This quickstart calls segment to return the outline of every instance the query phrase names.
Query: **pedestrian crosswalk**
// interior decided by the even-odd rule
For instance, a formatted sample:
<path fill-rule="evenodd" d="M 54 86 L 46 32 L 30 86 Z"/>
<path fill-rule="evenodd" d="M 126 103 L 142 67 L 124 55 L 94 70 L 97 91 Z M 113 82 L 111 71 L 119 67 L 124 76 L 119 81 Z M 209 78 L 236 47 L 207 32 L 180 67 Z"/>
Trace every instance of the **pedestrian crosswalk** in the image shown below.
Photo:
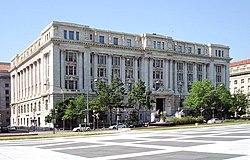
<path fill-rule="evenodd" d="M 140 131 L 120 132 L 116 134 L 108 135 L 103 135 L 83 137 L 53 138 L 46 139 L 26 140 L 0 141 L 0 157 L 2 157 L 6 160 L 17 160 L 34 159 L 38 160 L 43 159 L 49 160 L 70 159 L 78 160 L 85 159 L 94 159 L 109 160 L 113 159 L 132 160 L 149 160 L 153 159 L 162 160 L 169 159 L 173 160 L 200 159 L 206 159 L 217 160 L 228 159 L 232 160 L 234 159 L 245 160 L 250 159 L 250 124 L 244 124 L 242 125 L 223 126 L 199 128 L 158 131 Z"/>

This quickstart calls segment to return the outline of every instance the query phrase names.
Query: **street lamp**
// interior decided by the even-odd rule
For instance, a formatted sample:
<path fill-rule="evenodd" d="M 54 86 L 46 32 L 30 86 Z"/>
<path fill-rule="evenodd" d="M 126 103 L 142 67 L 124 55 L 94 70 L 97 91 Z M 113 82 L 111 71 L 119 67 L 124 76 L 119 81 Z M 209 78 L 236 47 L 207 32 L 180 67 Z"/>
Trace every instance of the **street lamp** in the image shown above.
<path fill-rule="evenodd" d="M 98 81 L 99 80 L 95 79 L 94 80 L 92 83 L 91 81 L 87 88 L 87 106 L 86 104 L 87 112 L 87 124 L 89 124 L 89 87 L 94 83 Z"/>
<path fill-rule="evenodd" d="M 57 109 L 56 111 L 53 104 L 52 118 L 54 119 L 52 119 L 53 123 L 52 121 L 53 125 L 53 134 L 55 134 L 55 123 L 56 119 L 54 118 L 57 113 Z M 50 85 L 49 86 L 46 82 L 44 85 L 44 86 L 48 86 L 55 87 L 60 89 L 62 93 L 63 105 L 64 107 L 64 92 L 62 88 L 58 86 Z M 63 124 L 63 131 L 65 128 L 65 122 L 64 118 L 62 118 Z"/>
<path fill-rule="evenodd" d="M 184 83 L 180 81 L 178 84 L 179 98 L 179 107 L 181 110 L 182 105 L 181 96 L 183 84 Z"/>

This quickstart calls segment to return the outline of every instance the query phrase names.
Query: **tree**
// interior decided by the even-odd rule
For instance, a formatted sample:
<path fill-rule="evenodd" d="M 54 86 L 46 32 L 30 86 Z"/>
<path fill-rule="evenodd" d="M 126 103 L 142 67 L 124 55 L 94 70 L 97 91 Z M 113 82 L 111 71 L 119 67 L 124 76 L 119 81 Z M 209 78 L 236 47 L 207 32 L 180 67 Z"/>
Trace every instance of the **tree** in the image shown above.
<path fill-rule="evenodd" d="M 224 84 L 221 84 L 217 87 L 216 92 L 217 93 L 219 100 L 219 104 L 218 111 L 222 112 L 221 113 L 222 118 L 224 113 L 225 115 L 231 107 L 232 101 L 231 102 L 231 97 L 232 97 L 229 90 L 228 90 Z"/>
<path fill-rule="evenodd" d="M 239 92 L 233 94 L 232 97 L 232 105 L 229 111 L 233 112 L 234 113 L 234 117 L 237 117 L 237 115 L 241 115 L 246 112 L 247 106 L 248 104 L 247 95 L 243 94 L 240 90 Z"/>
<path fill-rule="evenodd" d="M 214 112 L 216 108 L 218 105 L 218 99 L 219 99 L 217 94 L 216 91 L 215 91 L 211 81 L 204 78 L 202 82 L 198 81 L 197 82 L 193 82 L 192 87 L 184 102 L 184 103 L 186 107 L 187 108 L 195 110 L 198 112 L 202 109 L 205 109 L 206 113 L 211 117 L 214 116 Z"/>
<path fill-rule="evenodd" d="M 90 107 L 91 109 L 96 111 L 97 112 L 102 112 L 109 111 L 110 117 L 110 125 L 112 125 L 112 111 L 115 107 L 115 109 L 119 108 L 124 107 L 124 91 L 125 93 L 124 84 L 118 79 L 112 79 L 110 85 L 103 81 L 101 81 L 97 83 L 97 87 L 95 90 L 96 97 L 90 101 Z"/>
<path fill-rule="evenodd" d="M 150 90 L 146 89 L 145 82 L 139 80 L 136 84 L 132 86 L 132 88 L 128 93 L 128 106 L 134 108 L 136 110 L 137 114 L 137 124 L 139 121 L 139 116 L 140 110 L 144 107 L 148 108 L 146 109 L 151 109 L 152 107 L 152 103 L 154 103 L 154 102 L 151 97 L 152 92 Z"/>

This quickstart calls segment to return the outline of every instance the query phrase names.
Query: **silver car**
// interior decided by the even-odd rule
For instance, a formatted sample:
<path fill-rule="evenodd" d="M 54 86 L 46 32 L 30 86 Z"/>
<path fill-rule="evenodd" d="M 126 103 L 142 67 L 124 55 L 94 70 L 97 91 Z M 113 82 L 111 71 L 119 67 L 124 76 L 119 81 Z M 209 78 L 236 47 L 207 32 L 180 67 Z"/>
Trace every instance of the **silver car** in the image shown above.
<path fill-rule="evenodd" d="M 85 127 L 87 128 L 83 127 L 75 127 L 75 129 L 74 127 L 72 131 L 74 132 L 78 132 L 89 131 L 91 130 L 90 127 Z"/>
<path fill-rule="evenodd" d="M 212 123 L 223 123 L 223 120 L 221 120 L 218 118 L 213 118 L 209 120 L 206 122 L 211 124 Z"/>

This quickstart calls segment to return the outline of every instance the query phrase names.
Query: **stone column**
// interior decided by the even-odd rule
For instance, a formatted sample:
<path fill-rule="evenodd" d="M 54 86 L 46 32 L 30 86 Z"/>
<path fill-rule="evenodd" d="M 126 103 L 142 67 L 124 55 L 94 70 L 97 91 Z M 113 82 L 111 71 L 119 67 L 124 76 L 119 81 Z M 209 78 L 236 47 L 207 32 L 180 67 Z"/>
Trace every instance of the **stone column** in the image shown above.
<path fill-rule="evenodd" d="M 169 87 L 172 92 L 173 90 L 173 60 L 170 60 L 169 69 L 169 77 L 168 75 L 169 79 Z"/>
<path fill-rule="evenodd" d="M 212 82 L 215 88 L 216 84 L 214 80 L 214 73 L 215 75 L 214 68 L 214 61 L 211 61 L 209 65 L 209 73 L 208 80 L 209 78 Z"/>
<path fill-rule="evenodd" d="M 163 85 L 165 86 L 163 86 L 165 90 L 168 90 L 169 88 L 169 73 L 168 75 L 169 71 L 169 64 L 168 59 L 164 59 L 163 64 Z"/>
<path fill-rule="evenodd" d="M 134 61 L 133 73 L 134 71 L 133 75 L 134 73 L 134 78 L 135 82 L 138 82 L 138 57 L 136 57 L 135 56 Z"/>
<path fill-rule="evenodd" d="M 184 83 L 183 86 L 183 91 L 181 91 L 185 94 L 187 94 L 188 89 L 187 76 L 187 62 L 184 62 L 184 69 L 183 76 L 184 80 L 183 78 Z"/>
<path fill-rule="evenodd" d="M 93 72 L 94 79 L 98 79 L 98 54 L 96 53 L 94 53 L 94 60 L 93 65 L 94 63 L 93 67 L 94 65 Z"/>
<path fill-rule="evenodd" d="M 123 56 L 121 56 L 121 71 L 120 69 L 121 75 L 121 79 L 124 84 L 125 82 L 125 57 Z"/>
<path fill-rule="evenodd" d="M 90 77 L 90 48 L 86 47 L 85 49 L 84 56 L 84 90 L 86 90 L 87 92 L 90 82 L 91 84 Z"/>
<path fill-rule="evenodd" d="M 174 88 L 175 93 L 178 93 L 178 86 L 177 81 L 178 83 L 177 76 L 177 61 L 175 61 L 174 66 L 174 76 L 175 74 L 174 80 L 175 78 L 174 84 L 174 86 L 175 90 Z"/>
<path fill-rule="evenodd" d="M 229 87 L 229 80 L 230 76 L 229 71 L 230 67 L 228 62 L 225 66 L 225 85 L 228 89 Z"/>
<path fill-rule="evenodd" d="M 83 65 L 83 56 L 84 52 L 79 52 L 78 55 L 78 64 L 79 64 L 77 68 L 78 68 L 79 80 L 79 90 L 82 91 L 83 91 L 84 83 L 83 85 L 84 80 L 83 73 L 85 69 Z M 64 90 L 65 86 L 65 80 L 63 80 L 62 83 L 62 87 Z M 64 61 L 62 62 L 61 62 L 65 69 L 65 61 Z M 65 74 L 65 70 L 63 75 L 62 73 L 63 77 Z M 62 56 L 63 58 L 64 60 L 64 56 Z M 88 67 L 91 68 L 91 66 Z"/>
<path fill-rule="evenodd" d="M 149 87 L 151 91 L 153 88 L 153 82 L 154 84 L 153 75 L 153 60 L 151 57 L 149 60 Z"/>
<path fill-rule="evenodd" d="M 148 89 L 149 85 L 149 74 L 148 76 L 149 72 L 148 74 L 149 66 L 148 57 L 145 57 L 144 60 L 144 67 L 142 71 L 144 72 L 144 75 L 145 85 Z"/>
<path fill-rule="evenodd" d="M 193 81 L 197 81 L 197 65 L 198 64 L 194 63 L 193 74 Z"/>
<path fill-rule="evenodd" d="M 221 82 L 225 84 L 226 84 L 225 81 L 225 71 L 226 73 L 225 65 L 221 65 Z"/>
<path fill-rule="evenodd" d="M 107 74 L 108 84 L 111 84 L 112 74 L 112 57 L 109 53 L 109 55 L 107 55 L 107 67 L 106 65 L 107 69 Z"/>
<path fill-rule="evenodd" d="M 206 79 L 206 64 L 203 64 L 202 67 L 202 78 L 205 79 Z"/>

